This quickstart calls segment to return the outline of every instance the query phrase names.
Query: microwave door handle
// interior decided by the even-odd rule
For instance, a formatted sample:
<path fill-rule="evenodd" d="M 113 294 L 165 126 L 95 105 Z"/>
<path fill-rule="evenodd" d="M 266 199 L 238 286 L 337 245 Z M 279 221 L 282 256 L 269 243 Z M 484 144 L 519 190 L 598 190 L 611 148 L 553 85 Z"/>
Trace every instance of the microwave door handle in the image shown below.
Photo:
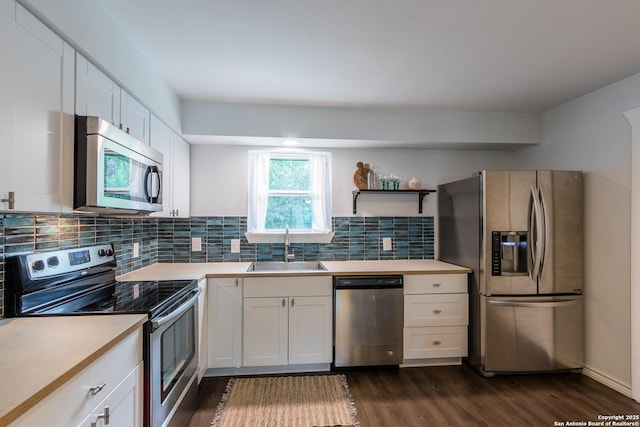
<path fill-rule="evenodd" d="M 158 203 L 161 192 L 161 175 L 159 170 L 157 166 L 148 166 L 145 175 L 145 183 L 144 187 L 145 195 L 147 202 L 152 203 Z M 150 195 L 150 188 L 156 190 L 154 195 Z"/>

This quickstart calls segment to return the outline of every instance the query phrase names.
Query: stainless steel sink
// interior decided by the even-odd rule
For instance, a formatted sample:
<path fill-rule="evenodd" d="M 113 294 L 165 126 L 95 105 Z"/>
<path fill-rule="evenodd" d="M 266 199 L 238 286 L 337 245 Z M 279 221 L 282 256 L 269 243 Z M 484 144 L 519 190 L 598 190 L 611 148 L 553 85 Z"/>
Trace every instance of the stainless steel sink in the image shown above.
<path fill-rule="evenodd" d="M 264 271 L 327 271 L 326 267 L 321 262 L 315 261 L 298 261 L 286 262 L 280 261 L 267 261 L 263 262 L 255 262 L 251 264 L 247 271 L 257 271 L 255 272 Z"/>

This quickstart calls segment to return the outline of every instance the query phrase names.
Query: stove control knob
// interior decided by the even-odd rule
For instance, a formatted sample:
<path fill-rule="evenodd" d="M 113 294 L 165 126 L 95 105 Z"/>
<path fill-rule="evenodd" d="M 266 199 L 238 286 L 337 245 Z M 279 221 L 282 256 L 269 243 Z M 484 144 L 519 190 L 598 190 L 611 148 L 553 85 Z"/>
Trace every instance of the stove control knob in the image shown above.
<path fill-rule="evenodd" d="M 47 259 L 47 265 L 52 268 L 57 268 L 60 263 L 59 258 L 56 256 L 52 256 Z"/>
<path fill-rule="evenodd" d="M 45 265 L 44 261 L 40 260 L 38 260 L 33 262 L 32 261 L 31 267 L 33 271 L 44 271 L 45 267 Z"/>
<path fill-rule="evenodd" d="M 112 256 L 113 254 L 113 250 L 111 249 L 107 249 L 106 252 L 107 256 Z"/>
<path fill-rule="evenodd" d="M 106 256 L 106 250 L 104 249 L 99 249 L 98 251 L 98 255 L 99 257 L 103 257 Z"/>

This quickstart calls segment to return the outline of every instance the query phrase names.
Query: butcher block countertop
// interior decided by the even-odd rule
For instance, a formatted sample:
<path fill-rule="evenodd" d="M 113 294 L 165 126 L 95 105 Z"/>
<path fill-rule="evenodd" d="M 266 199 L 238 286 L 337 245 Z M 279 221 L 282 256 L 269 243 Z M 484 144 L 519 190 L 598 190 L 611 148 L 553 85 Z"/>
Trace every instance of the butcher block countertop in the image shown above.
<path fill-rule="evenodd" d="M 138 328 L 147 320 L 147 316 L 142 314 L 120 315 L 23 317 L 0 320 L 0 426 L 7 425 L 74 376 Z"/>
<path fill-rule="evenodd" d="M 452 274 L 469 273 L 471 269 L 435 260 L 378 260 L 374 261 L 321 261 L 327 270 L 315 271 L 247 271 L 252 264 L 248 262 L 206 263 L 159 263 L 119 276 L 119 281 L 170 280 L 198 280 L 208 277 L 250 277 L 263 276 L 267 277 L 300 275 L 305 276 L 315 276 L 319 275 L 328 276 L 338 275 L 379 274 Z"/>

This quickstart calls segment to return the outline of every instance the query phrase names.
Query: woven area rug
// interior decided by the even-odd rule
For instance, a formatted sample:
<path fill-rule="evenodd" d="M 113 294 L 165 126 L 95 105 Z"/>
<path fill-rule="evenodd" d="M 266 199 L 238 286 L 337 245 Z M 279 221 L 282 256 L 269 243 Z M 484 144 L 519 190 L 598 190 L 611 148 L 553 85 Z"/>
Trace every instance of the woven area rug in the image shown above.
<path fill-rule="evenodd" d="M 356 419 L 356 410 L 344 375 L 316 375 L 314 376 L 295 376 L 248 378 L 234 378 L 230 379 L 212 422 L 212 427 L 288 427 L 341 426 L 358 426 Z"/>

